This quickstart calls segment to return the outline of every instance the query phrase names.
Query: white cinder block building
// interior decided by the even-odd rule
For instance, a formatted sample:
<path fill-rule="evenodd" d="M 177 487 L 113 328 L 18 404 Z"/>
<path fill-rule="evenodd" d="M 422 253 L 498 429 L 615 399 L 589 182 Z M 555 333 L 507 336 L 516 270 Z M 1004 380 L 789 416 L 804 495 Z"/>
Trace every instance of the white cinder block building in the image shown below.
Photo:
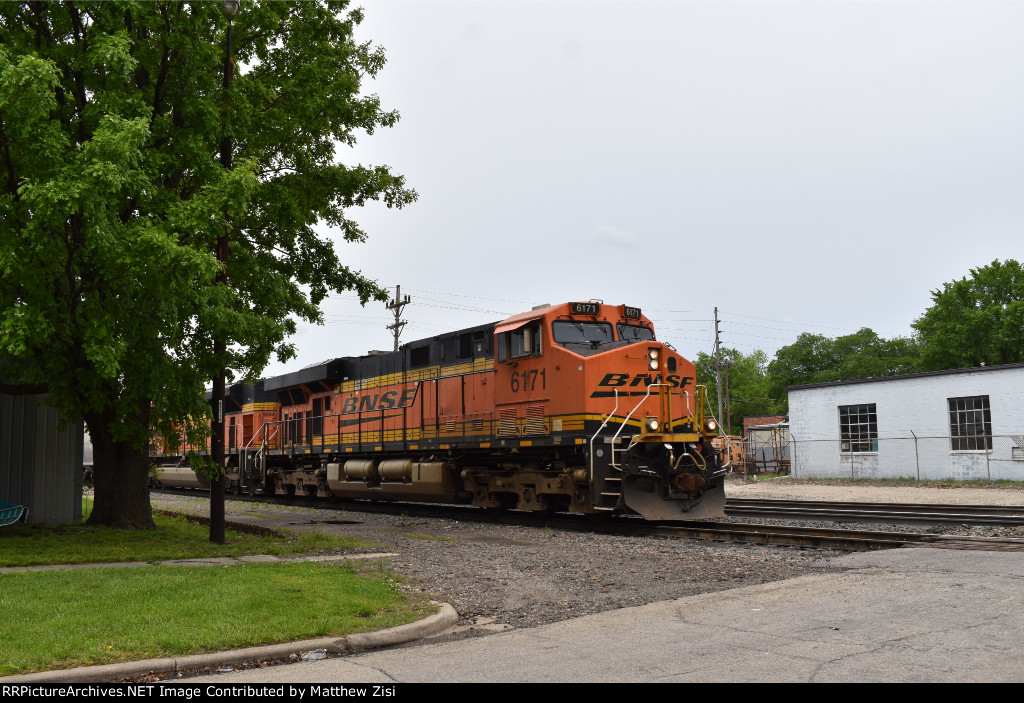
<path fill-rule="evenodd" d="M 964 369 L 843 382 L 804 385 L 788 388 L 792 471 L 793 477 L 899 478 L 973 480 L 1024 480 L 1024 363 L 993 367 Z"/>

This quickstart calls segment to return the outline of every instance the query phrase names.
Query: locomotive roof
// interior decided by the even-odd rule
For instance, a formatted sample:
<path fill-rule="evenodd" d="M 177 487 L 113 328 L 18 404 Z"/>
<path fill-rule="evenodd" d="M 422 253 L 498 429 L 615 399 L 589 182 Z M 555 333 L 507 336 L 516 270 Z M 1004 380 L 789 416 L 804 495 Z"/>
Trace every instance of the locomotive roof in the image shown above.
<path fill-rule="evenodd" d="M 398 371 L 406 359 L 410 349 L 421 349 L 426 346 L 437 348 L 437 359 L 445 339 L 457 338 L 462 335 L 485 332 L 492 332 L 496 323 L 489 323 L 412 341 L 403 345 L 398 352 L 377 352 L 355 357 L 342 357 L 329 360 L 289 373 L 264 380 L 264 388 L 268 391 L 276 391 L 305 386 L 316 392 L 338 382 L 359 377 L 362 369 L 368 364 L 377 369 L 393 366 Z M 436 354 L 432 350 L 431 359 Z"/>
<path fill-rule="evenodd" d="M 267 391 L 271 391 L 303 385 L 317 385 L 323 382 L 337 382 L 347 375 L 347 370 L 353 361 L 349 358 L 335 358 L 300 370 L 264 380 L 264 387 Z"/>
<path fill-rule="evenodd" d="M 435 363 L 441 360 L 441 348 L 445 341 L 471 333 L 508 331 L 528 322 L 544 317 L 565 315 L 589 317 L 589 313 L 573 312 L 573 302 L 553 305 L 542 305 L 496 322 L 475 326 L 407 342 L 396 352 L 376 352 L 356 357 L 342 357 L 329 360 L 289 373 L 265 380 L 265 391 L 276 391 L 304 386 L 315 392 L 326 390 L 326 386 L 349 379 L 360 377 L 361 371 L 368 363 L 377 369 L 389 367 L 399 368 L 408 366 L 410 350 L 421 350 L 425 347 L 430 347 L 429 362 L 426 355 L 421 356 L 421 363 Z M 599 301 L 589 301 L 601 306 L 600 316 L 616 313 L 621 306 L 606 305 Z M 639 318 L 646 322 L 646 318 Z"/>
<path fill-rule="evenodd" d="M 254 386 L 240 380 L 225 387 L 225 413 L 240 412 L 244 404 L 255 402 L 266 402 L 276 400 L 276 395 L 267 391 L 265 387 L 265 379 L 259 379 Z M 210 389 L 206 391 L 205 397 L 208 402 L 212 401 L 214 391 Z"/>
<path fill-rule="evenodd" d="M 444 333 L 431 337 L 411 341 L 401 346 L 400 352 L 410 347 L 414 347 L 433 342 L 442 342 L 447 338 L 457 337 L 464 334 L 491 330 L 499 323 L 493 322 L 485 324 Z"/>

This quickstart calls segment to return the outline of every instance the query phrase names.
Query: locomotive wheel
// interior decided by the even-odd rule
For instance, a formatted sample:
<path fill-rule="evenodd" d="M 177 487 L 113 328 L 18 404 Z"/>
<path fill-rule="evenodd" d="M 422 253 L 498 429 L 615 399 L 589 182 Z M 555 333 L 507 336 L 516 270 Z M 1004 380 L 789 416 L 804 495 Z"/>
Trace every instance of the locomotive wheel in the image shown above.
<path fill-rule="evenodd" d="M 518 495 L 501 493 L 499 494 L 491 494 L 490 499 L 499 501 L 501 504 L 497 506 L 490 506 L 484 507 L 485 512 L 492 514 L 500 514 L 511 508 L 515 508 L 518 503 Z"/>
<path fill-rule="evenodd" d="M 549 495 L 540 495 L 535 497 L 535 503 L 543 507 L 530 509 L 533 514 L 544 518 L 551 517 L 564 507 L 562 502 L 559 496 Z"/>
<path fill-rule="evenodd" d="M 535 514 L 544 518 L 549 518 L 556 514 L 559 510 L 559 506 L 555 501 L 550 501 L 542 510 L 533 511 Z"/>

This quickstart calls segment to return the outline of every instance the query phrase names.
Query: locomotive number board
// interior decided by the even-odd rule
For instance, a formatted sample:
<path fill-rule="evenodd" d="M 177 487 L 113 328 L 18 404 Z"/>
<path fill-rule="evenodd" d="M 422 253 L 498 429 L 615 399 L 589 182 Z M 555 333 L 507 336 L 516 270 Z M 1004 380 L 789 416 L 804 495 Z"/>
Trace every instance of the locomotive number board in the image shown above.
<path fill-rule="evenodd" d="M 627 318 L 641 318 L 641 309 L 636 307 L 623 306 L 623 316 Z"/>
<path fill-rule="evenodd" d="M 591 303 L 570 303 L 570 310 L 571 314 L 577 314 L 596 315 L 600 313 L 600 304 L 596 303 Z"/>

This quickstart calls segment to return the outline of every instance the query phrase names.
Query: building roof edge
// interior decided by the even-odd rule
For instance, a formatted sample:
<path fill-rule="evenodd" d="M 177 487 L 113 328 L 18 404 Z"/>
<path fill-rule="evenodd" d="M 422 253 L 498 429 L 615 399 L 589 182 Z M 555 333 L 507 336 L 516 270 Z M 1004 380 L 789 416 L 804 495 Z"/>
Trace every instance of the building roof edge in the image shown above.
<path fill-rule="evenodd" d="M 1024 368 L 1024 362 L 992 366 L 986 366 L 913 373 L 881 377 L 873 377 L 869 378 L 807 384 L 783 387 L 783 390 L 787 391 L 858 384 L 883 382 L 927 377 L 971 373 L 976 373 Z"/>

